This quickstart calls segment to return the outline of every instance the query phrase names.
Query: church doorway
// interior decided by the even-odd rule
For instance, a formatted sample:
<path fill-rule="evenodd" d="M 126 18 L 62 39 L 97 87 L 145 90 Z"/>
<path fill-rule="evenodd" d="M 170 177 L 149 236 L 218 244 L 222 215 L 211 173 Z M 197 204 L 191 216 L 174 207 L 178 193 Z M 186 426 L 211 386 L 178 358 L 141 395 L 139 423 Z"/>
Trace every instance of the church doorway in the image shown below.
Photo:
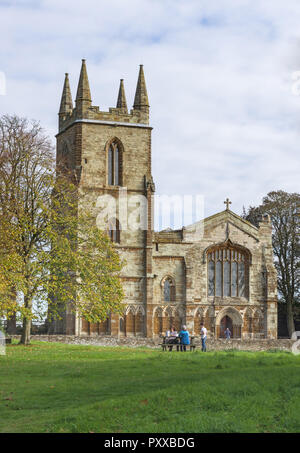
<path fill-rule="evenodd" d="M 243 319 L 239 311 L 232 307 L 226 307 L 219 312 L 216 318 L 216 338 L 225 338 L 224 333 L 228 327 L 231 333 L 231 338 L 241 338 L 241 331 L 243 323 Z"/>
<path fill-rule="evenodd" d="M 220 335 L 219 333 L 220 338 L 224 338 L 225 336 L 225 331 L 227 328 L 229 329 L 231 333 L 231 337 L 235 336 L 234 335 L 233 328 L 233 323 L 231 318 L 227 315 L 225 315 L 222 319 L 220 323 Z"/>

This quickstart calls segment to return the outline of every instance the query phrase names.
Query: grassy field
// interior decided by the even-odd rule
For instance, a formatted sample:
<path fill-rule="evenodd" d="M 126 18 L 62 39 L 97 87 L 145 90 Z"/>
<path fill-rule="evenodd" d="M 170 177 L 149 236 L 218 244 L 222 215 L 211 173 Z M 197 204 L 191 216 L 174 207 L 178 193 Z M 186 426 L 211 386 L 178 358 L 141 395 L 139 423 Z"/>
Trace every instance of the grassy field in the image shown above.
<path fill-rule="evenodd" d="M 13 345 L 7 347 L 7 356 L 0 356 L 0 432 L 112 432 L 116 433 L 135 432 L 173 433 L 222 432 L 300 432 L 300 356 L 282 352 L 261 352 L 257 353 L 232 351 L 200 353 L 161 352 L 149 349 L 108 348 L 89 346 L 78 346 L 50 343 L 34 343 L 28 347 Z"/>

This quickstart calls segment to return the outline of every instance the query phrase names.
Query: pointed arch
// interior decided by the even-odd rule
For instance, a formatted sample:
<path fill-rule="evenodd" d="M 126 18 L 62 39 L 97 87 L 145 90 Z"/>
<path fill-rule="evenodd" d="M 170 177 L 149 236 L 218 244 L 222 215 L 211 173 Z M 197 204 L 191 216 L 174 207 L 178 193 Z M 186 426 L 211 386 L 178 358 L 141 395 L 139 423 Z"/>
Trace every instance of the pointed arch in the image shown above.
<path fill-rule="evenodd" d="M 243 315 L 243 319 L 247 318 L 245 317 L 249 317 L 253 316 L 253 312 L 251 308 L 249 307 L 247 307 L 244 311 Z"/>
<path fill-rule="evenodd" d="M 181 317 L 182 318 L 184 318 L 185 314 L 185 311 L 183 306 L 175 306 L 174 309 L 174 315 L 177 315 Z"/>
<path fill-rule="evenodd" d="M 120 316 L 119 320 L 120 326 L 120 331 L 121 335 L 128 336 L 143 336 L 145 331 L 145 308 L 141 305 L 136 305 L 130 304 L 125 308 L 123 316 Z"/>
<path fill-rule="evenodd" d="M 252 328 L 254 337 L 263 337 L 264 335 L 264 315 L 261 309 L 257 307 L 257 308 L 254 309 L 253 314 Z"/>
<path fill-rule="evenodd" d="M 88 321 L 83 318 L 81 318 L 81 333 L 85 335 L 91 336 L 96 335 L 110 335 L 111 331 L 111 315 L 109 312 L 106 319 L 102 321 L 93 323 Z"/>
<path fill-rule="evenodd" d="M 173 323 L 173 311 L 171 307 L 168 307 L 163 310 L 162 324 L 162 328 L 163 332 L 169 331 Z"/>
<path fill-rule="evenodd" d="M 154 309 L 153 316 L 153 331 L 154 335 L 159 335 L 163 332 L 162 313 L 162 309 L 161 307 L 157 307 Z"/>
<path fill-rule="evenodd" d="M 119 329 L 120 335 L 125 336 L 126 334 L 126 316 L 124 312 L 123 315 L 120 315 L 119 320 Z"/>
<path fill-rule="evenodd" d="M 173 317 L 173 313 L 174 311 L 173 307 L 168 306 L 164 308 L 163 311 L 163 315 L 166 316 Z"/>
<path fill-rule="evenodd" d="M 256 307 L 253 312 L 253 316 L 255 316 L 259 318 L 262 318 L 263 317 L 263 313 L 261 309 L 258 307 Z"/>
<path fill-rule="evenodd" d="M 229 327 L 233 338 L 239 338 L 241 337 L 243 322 L 243 318 L 241 314 L 238 310 L 233 307 L 226 307 L 219 312 L 216 318 L 216 323 L 217 337 L 224 338 L 224 331 L 226 327 Z"/>
<path fill-rule="evenodd" d="M 125 332 L 126 336 L 134 336 L 135 332 L 135 319 L 134 308 L 132 305 L 128 305 L 125 311 Z"/>
<path fill-rule="evenodd" d="M 218 314 L 216 318 L 216 324 L 218 325 L 223 317 L 226 315 L 230 316 L 235 324 L 240 325 L 240 327 L 243 323 L 243 319 L 241 314 L 236 308 L 232 307 L 225 307 L 225 308 L 221 310 Z"/>
<path fill-rule="evenodd" d="M 138 336 L 142 336 L 144 333 L 144 328 L 145 312 L 144 307 L 140 305 L 141 306 L 137 306 L 135 310 L 135 335 Z"/>
<path fill-rule="evenodd" d="M 175 328 L 175 329 L 178 333 L 181 329 L 183 324 L 184 324 L 185 314 L 184 309 L 180 306 L 178 306 L 174 308 L 174 315 L 173 324 Z"/>
<path fill-rule="evenodd" d="M 134 306 L 130 304 L 130 305 L 127 306 L 125 310 L 125 314 L 126 316 L 130 313 L 133 314 L 135 314 L 135 308 Z"/>
<path fill-rule="evenodd" d="M 243 314 L 243 338 L 251 338 L 252 334 L 252 333 L 253 313 L 250 307 L 247 307 Z"/>
<path fill-rule="evenodd" d="M 164 307 L 156 307 L 153 312 L 154 315 L 158 314 L 158 315 L 162 316 L 163 308 Z"/>
<path fill-rule="evenodd" d="M 204 323 L 204 309 L 201 307 L 197 307 L 195 311 L 194 312 L 194 331 L 195 335 L 200 335 L 201 327 L 201 323 Z"/>
<path fill-rule="evenodd" d="M 223 248 L 223 249 L 230 248 L 235 249 L 248 256 L 249 262 L 249 264 L 252 264 L 252 254 L 250 250 L 246 247 L 240 244 L 233 242 L 229 239 L 227 239 L 227 240 L 215 243 L 212 244 L 205 248 L 202 255 L 203 257 L 203 263 L 205 263 L 207 259 L 209 252 L 213 251 L 214 249 Z"/>
<path fill-rule="evenodd" d="M 194 312 L 194 317 L 202 317 L 204 314 L 204 308 L 202 307 L 197 307 Z"/>
<path fill-rule="evenodd" d="M 140 305 L 139 304 L 136 308 L 136 314 L 141 313 L 143 315 L 145 315 L 145 310 L 144 306 Z"/>

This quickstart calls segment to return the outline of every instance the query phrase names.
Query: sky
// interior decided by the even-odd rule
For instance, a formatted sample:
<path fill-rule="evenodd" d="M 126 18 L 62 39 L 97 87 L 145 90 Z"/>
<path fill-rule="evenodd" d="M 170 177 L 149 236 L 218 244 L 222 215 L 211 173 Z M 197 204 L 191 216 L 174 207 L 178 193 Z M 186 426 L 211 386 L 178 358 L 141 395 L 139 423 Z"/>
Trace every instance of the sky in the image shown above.
<path fill-rule="evenodd" d="M 225 209 L 224 201 L 228 196 L 232 202 L 231 209 L 240 215 L 244 206 L 257 205 L 268 192 L 281 189 L 290 192 L 299 192 L 300 106 L 300 0 L 140 0 L 86 0 L 82 2 L 67 0 L 0 0 L 0 85 L 6 83 L 6 95 L 0 94 L 0 114 L 11 113 L 39 120 L 54 143 L 54 136 L 57 131 L 57 117 L 65 72 L 69 72 L 73 99 L 75 97 L 82 57 L 86 59 L 93 103 L 105 111 L 116 104 L 120 77 L 124 79 L 128 107 L 132 108 L 139 66 L 143 63 L 150 105 L 150 122 L 153 127 L 152 138 L 153 176 L 158 195 L 203 196 L 205 217 Z"/>

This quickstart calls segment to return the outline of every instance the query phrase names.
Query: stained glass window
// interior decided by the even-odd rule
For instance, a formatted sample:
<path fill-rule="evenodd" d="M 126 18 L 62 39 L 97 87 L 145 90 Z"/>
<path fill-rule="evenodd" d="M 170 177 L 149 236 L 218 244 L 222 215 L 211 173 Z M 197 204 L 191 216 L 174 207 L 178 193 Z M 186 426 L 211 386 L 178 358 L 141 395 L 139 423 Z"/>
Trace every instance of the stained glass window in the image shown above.
<path fill-rule="evenodd" d="M 235 250 L 234 248 L 222 246 L 209 251 L 207 256 L 209 257 L 208 264 L 208 296 L 227 297 L 247 297 L 248 292 L 247 288 L 248 276 L 245 271 L 248 271 L 248 254 L 240 250 Z"/>

